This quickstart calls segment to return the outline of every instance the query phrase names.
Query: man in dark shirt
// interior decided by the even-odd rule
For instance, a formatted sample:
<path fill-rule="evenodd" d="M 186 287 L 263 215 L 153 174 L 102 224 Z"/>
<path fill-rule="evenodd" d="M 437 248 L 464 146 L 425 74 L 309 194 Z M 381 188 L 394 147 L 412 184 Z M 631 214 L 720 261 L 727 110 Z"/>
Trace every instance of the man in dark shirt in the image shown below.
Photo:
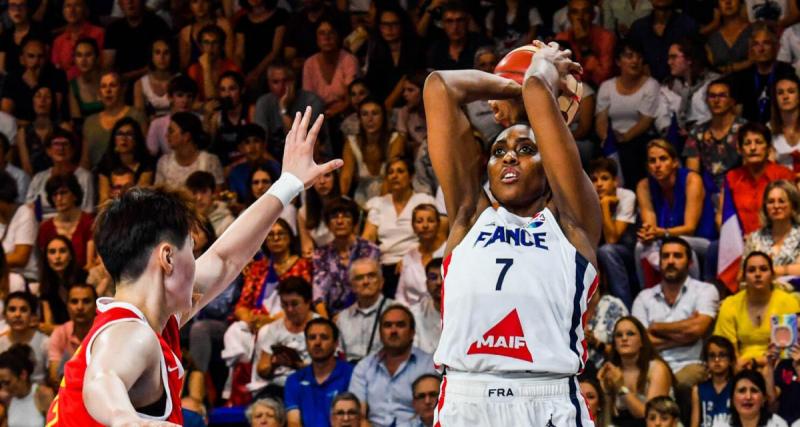
<path fill-rule="evenodd" d="M 151 12 L 144 10 L 141 0 L 119 0 L 125 17 L 110 24 L 107 29 L 103 57 L 105 66 L 117 68 L 124 80 L 129 81 L 135 80 L 146 72 L 146 67 L 151 58 L 151 45 L 155 39 L 169 35 L 169 30 L 165 22 L 159 17 Z"/>
<path fill-rule="evenodd" d="M 475 53 L 479 47 L 487 43 L 480 34 L 468 31 L 468 16 L 466 10 L 458 3 L 453 2 L 443 5 L 442 22 L 446 38 L 435 41 L 431 47 L 428 57 L 428 67 L 439 70 L 468 69 L 472 67 Z"/>
<path fill-rule="evenodd" d="M 771 114 L 771 102 L 776 81 L 783 76 L 794 73 L 792 65 L 776 60 L 778 44 L 777 35 L 771 27 L 763 22 L 753 24 L 749 45 L 749 57 L 753 65 L 734 74 L 732 78 L 735 97 L 738 103 L 743 105 L 742 116 L 749 121 L 757 121 L 764 124 L 769 122 Z"/>
<path fill-rule="evenodd" d="M 67 87 L 66 75 L 62 71 L 55 68 L 49 62 L 47 54 L 47 47 L 44 41 L 32 36 L 26 36 L 21 45 L 21 51 L 20 58 L 21 68 L 9 73 L 3 86 L 0 108 L 5 112 L 13 115 L 24 124 L 35 119 L 35 114 L 33 106 L 34 90 L 41 86 L 50 88 L 54 106 L 63 106 L 66 99 Z"/>
<path fill-rule="evenodd" d="M 628 36 L 631 40 L 636 40 L 647 48 L 644 51 L 644 59 L 649 66 L 652 77 L 660 81 L 670 73 L 667 61 L 669 47 L 684 37 L 695 37 L 699 31 L 697 25 L 691 17 L 678 12 L 673 9 L 673 0 L 652 0 L 653 11 L 648 15 L 634 21 Z"/>

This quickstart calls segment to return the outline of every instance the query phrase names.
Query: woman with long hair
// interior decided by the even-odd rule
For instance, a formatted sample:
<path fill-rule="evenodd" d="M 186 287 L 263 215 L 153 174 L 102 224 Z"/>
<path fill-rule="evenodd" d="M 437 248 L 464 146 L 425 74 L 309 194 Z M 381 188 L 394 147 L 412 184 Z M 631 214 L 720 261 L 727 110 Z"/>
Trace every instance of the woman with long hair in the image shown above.
<path fill-rule="evenodd" d="M 44 245 L 40 259 L 39 293 L 43 311 L 42 322 L 51 327 L 62 324 L 70 320 L 68 314 L 66 305 L 69 289 L 74 283 L 84 283 L 87 277 L 85 272 L 77 261 L 71 240 L 65 236 L 57 235 L 50 238 Z"/>
<path fill-rule="evenodd" d="M 595 422 L 595 427 L 604 427 L 608 426 L 608 420 L 605 401 L 605 396 L 600 383 L 594 375 L 588 375 L 586 372 L 578 377 L 579 383 L 580 391 L 586 400 L 588 409 L 591 417 Z"/>
<path fill-rule="evenodd" d="M 764 377 L 758 370 L 744 369 L 736 374 L 732 380 L 733 385 L 730 396 L 732 407 L 730 422 L 715 424 L 715 427 L 788 427 L 787 422 L 769 410 L 768 399 L 768 391 Z"/>
<path fill-rule="evenodd" d="M 208 103 L 216 106 L 212 111 L 206 114 L 205 122 L 206 128 L 211 136 L 212 142 L 208 150 L 219 158 L 223 166 L 227 169 L 240 162 L 244 155 L 239 151 L 237 141 L 239 133 L 242 127 L 251 123 L 250 119 L 254 113 L 254 105 L 247 102 L 245 95 L 245 80 L 241 73 L 234 71 L 226 71 L 220 75 L 217 84 L 217 99 Z"/>
<path fill-rule="evenodd" d="M 156 165 L 155 184 L 168 183 L 175 184 L 184 183 L 190 174 L 198 170 L 206 171 L 213 175 L 218 186 L 224 184 L 224 176 L 222 166 L 218 157 L 204 149 L 207 145 L 208 137 L 203 128 L 201 120 L 191 112 L 178 112 L 170 116 L 170 122 L 167 134 L 168 143 L 172 151 L 160 157 Z"/>
<path fill-rule="evenodd" d="M 373 98 L 366 98 L 359 107 L 359 134 L 354 136 L 347 136 L 343 154 L 344 165 L 340 177 L 340 187 L 342 194 L 347 195 L 353 192 L 355 201 L 362 205 L 371 198 L 381 194 L 382 181 L 387 159 L 403 154 L 405 142 L 402 136 L 390 130 L 386 111 L 382 103 Z M 355 182 L 356 186 L 352 188 Z"/>
<path fill-rule="evenodd" d="M 723 336 L 733 343 L 736 350 L 736 370 L 749 367 L 756 368 L 765 366 L 767 349 L 770 339 L 770 320 L 773 315 L 795 313 L 800 312 L 800 304 L 794 296 L 774 284 L 774 266 L 771 258 L 766 252 L 754 251 L 746 255 L 742 263 L 743 285 L 744 289 L 722 301 L 713 334 Z"/>
<path fill-rule="evenodd" d="M 418 245 L 408 250 L 401 260 L 401 267 L 395 300 L 407 306 L 411 306 L 419 301 L 428 294 L 426 282 L 426 266 L 433 258 L 442 258 L 445 250 L 446 236 L 440 232 L 441 219 L 440 214 L 435 206 L 427 203 L 422 203 L 413 208 L 411 217 L 412 229 L 418 240 Z"/>
<path fill-rule="evenodd" d="M 772 98 L 772 110 L 770 126 L 773 133 L 772 142 L 777 162 L 793 170 L 796 177 L 800 177 L 800 79 L 792 75 L 786 75 L 777 80 Z"/>
<path fill-rule="evenodd" d="M 768 253 L 772 260 L 777 276 L 789 276 L 800 275 L 800 193 L 795 185 L 785 180 L 777 180 L 769 183 L 765 189 L 761 203 L 760 216 L 762 227 L 746 236 L 744 253 L 747 254 L 753 251 Z"/>
<path fill-rule="evenodd" d="M 267 66 L 276 60 L 283 51 L 284 43 L 284 37 L 289 16 L 288 12 L 282 8 L 277 7 L 277 0 L 240 0 L 247 13 L 239 19 L 234 29 L 235 35 L 235 51 L 234 58 L 246 76 L 247 87 L 254 88 L 266 73 Z"/>
<path fill-rule="evenodd" d="M 732 380 L 736 363 L 736 353 L 733 344 L 727 339 L 720 336 L 713 335 L 705 341 L 702 352 L 702 359 L 706 365 L 710 378 L 692 387 L 691 397 L 692 401 L 690 427 L 712 427 L 717 419 L 724 420 L 730 416 L 730 398 L 733 385 Z"/>
<path fill-rule="evenodd" d="M 614 341 L 608 361 L 597 374 L 607 398 L 607 405 L 612 407 L 612 422 L 616 427 L 644 426 L 646 402 L 655 397 L 671 395 L 674 381 L 673 375 L 668 365 L 661 358 L 650 340 L 646 329 L 639 320 L 631 316 L 625 316 L 618 321 L 614 329 Z"/>
<path fill-rule="evenodd" d="M 273 170 L 269 164 L 261 164 L 254 167 L 250 173 L 248 181 L 250 188 L 250 198 L 248 201 L 248 206 L 268 191 L 275 181 L 273 174 Z M 296 234 L 297 216 L 297 207 L 292 203 L 284 207 L 279 217 L 285 220 Z"/>
<path fill-rule="evenodd" d="M 302 256 L 309 258 L 313 255 L 314 248 L 323 246 L 333 241 L 334 237 L 326 225 L 323 214 L 329 202 L 341 196 L 339 188 L 338 172 L 335 171 L 321 176 L 305 193 L 305 202 L 298 212 L 297 218 L 298 224 L 298 232 L 300 239 Z"/>
<path fill-rule="evenodd" d="M 100 52 L 97 42 L 92 38 L 86 37 L 78 40 L 73 51 L 74 63 L 78 75 L 69 81 L 69 105 L 70 115 L 74 123 L 81 124 L 85 118 L 103 110 L 104 106 L 99 99 L 99 90 L 101 73 Z"/>
<path fill-rule="evenodd" d="M 152 119 L 170 113 L 170 101 L 167 93 L 170 80 L 176 75 L 176 61 L 173 46 L 168 38 L 156 38 L 151 45 L 151 53 L 146 74 L 139 78 L 134 85 L 134 108 L 144 112 Z"/>
<path fill-rule="evenodd" d="M 128 117 L 118 120 L 111 132 L 111 137 L 106 152 L 97 168 L 99 204 L 103 203 L 110 198 L 111 186 L 110 178 L 113 171 L 118 168 L 123 167 L 127 168 L 134 172 L 135 185 L 144 186 L 151 185 L 154 178 L 155 162 L 147 149 L 145 140 L 140 127 L 134 119 Z"/>
<path fill-rule="evenodd" d="M 92 229 L 93 219 L 92 215 L 82 211 L 81 208 L 85 194 L 78 180 L 74 174 L 62 174 L 50 177 L 45 185 L 48 202 L 55 207 L 55 216 L 42 222 L 38 231 L 37 245 L 41 251 L 45 251 L 47 242 L 57 235 L 66 237 L 72 242 L 76 263 L 82 268 L 90 268 L 94 263 L 94 251 Z"/>
<path fill-rule="evenodd" d="M 16 146 L 18 150 L 20 167 L 32 176 L 52 166 L 52 162 L 46 152 L 46 141 L 53 135 L 53 130 L 59 127 L 55 95 L 50 87 L 40 86 L 33 90 L 33 101 L 34 119 L 19 130 L 16 135 Z"/>
<path fill-rule="evenodd" d="M 706 100 L 706 90 L 710 82 L 720 77 L 718 73 L 708 70 L 706 57 L 694 38 L 684 37 L 670 45 L 668 53 L 668 62 L 670 73 L 661 86 L 662 96 L 667 102 L 661 105 L 668 105 L 668 110 L 670 114 L 666 117 L 659 117 L 657 125 L 662 130 L 671 124 L 672 113 L 674 113 L 679 129 L 687 129 L 694 123 L 704 123 L 712 119 Z"/>
<path fill-rule="evenodd" d="M 379 100 L 390 106 L 400 97 L 404 77 L 421 68 L 425 57 L 420 52 L 415 30 L 407 13 L 397 5 L 385 4 L 380 5 L 375 14 L 374 31 L 368 45 L 367 51 L 365 80 L 373 95 Z"/>

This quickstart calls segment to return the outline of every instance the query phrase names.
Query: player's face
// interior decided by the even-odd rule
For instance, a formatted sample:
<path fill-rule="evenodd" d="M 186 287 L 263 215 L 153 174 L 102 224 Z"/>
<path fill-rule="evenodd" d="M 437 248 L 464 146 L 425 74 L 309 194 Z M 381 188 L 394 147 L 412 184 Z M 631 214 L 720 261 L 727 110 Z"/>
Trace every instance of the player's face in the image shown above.
<path fill-rule="evenodd" d="M 173 268 L 171 274 L 165 275 L 164 284 L 167 296 L 167 303 L 172 312 L 184 312 L 190 309 L 192 305 L 192 296 L 194 284 L 195 272 L 194 239 L 189 235 L 187 235 L 181 247 L 172 246 L 171 260 Z"/>
<path fill-rule="evenodd" d="M 676 171 L 679 165 L 677 159 L 672 158 L 668 151 L 654 145 L 647 150 L 648 172 L 658 181 L 662 181 L 670 178 Z"/>
<path fill-rule="evenodd" d="M 775 187 L 769 191 L 766 201 L 765 208 L 767 216 L 772 222 L 790 219 L 793 213 L 793 210 L 787 194 L 785 190 L 779 187 Z"/>
<path fill-rule="evenodd" d="M 436 268 L 431 268 L 426 271 L 426 286 L 429 293 L 434 300 L 437 301 L 441 298 L 441 292 L 443 280 L 441 274 L 441 267 L 434 267 Z"/>
<path fill-rule="evenodd" d="M 370 262 L 359 262 L 352 266 L 351 275 L 351 285 L 356 297 L 362 300 L 370 300 L 376 297 L 382 291 L 383 283 L 383 279 L 378 271 L 379 267 L 376 263 Z"/>
<path fill-rule="evenodd" d="M 414 331 L 411 327 L 411 320 L 405 311 L 398 309 L 394 309 L 386 311 L 380 326 L 380 334 L 383 345 L 386 350 L 403 351 L 409 348 L 413 341 L 414 335 Z"/>
<path fill-rule="evenodd" d="M 279 296 L 281 306 L 288 320 L 293 324 L 298 325 L 302 324 L 308 316 L 310 309 L 310 302 L 303 299 L 303 297 L 297 294 L 292 293 Z"/>
<path fill-rule="evenodd" d="M 683 245 L 676 243 L 668 243 L 663 245 L 660 251 L 660 258 L 659 262 L 664 280 L 673 283 L 681 282 L 685 280 L 688 275 L 690 261 L 690 257 Z"/>
<path fill-rule="evenodd" d="M 359 427 L 361 423 L 361 414 L 360 409 L 355 402 L 347 400 L 343 400 L 336 403 L 336 405 L 332 408 L 331 423 L 332 427 Z"/>
<path fill-rule="evenodd" d="M 509 208 L 527 208 L 545 193 L 546 183 L 538 148 L 530 136 L 529 127 L 522 125 L 517 125 L 502 133 L 492 147 L 488 167 L 490 186 L 493 195 L 501 204 Z"/>
<path fill-rule="evenodd" d="M 424 210 L 419 210 L 414 213 L 412 220 L 412 227 L 414 232 L 420 240 L 427 241 L 432 241 L 437 236 L 439 225 L 439 217 L 437 213 L 425 208 Z"/>
<path fill-rule="evenodd" d="M 30 327 L 31 319 L 32 315 L 31 308 L 26 301 L 20 298 L 12 298 L 9 302 L 5 310 L 5 317 L 10 329 L 16 332 L 22 332 L 28 330 Z"/>
<path fill-rule="evenodd" d="M 413 392 L 413 406 L 416 414 L 424 421 L 433 421 L 434 411 L 438 402 L 440 386 L 440 380 L 433 378 L 426 378 L 419 382 Z"/>
<path fill-rule="evenodd" d="M 599 196 L 611 196 L 616 194 L 616 180 L 609 172 L 601 170 L 597 170 L 591 174 L 591 180 L 594 185 L 596 191 Z"/>
<path fill-rule="evenodd" d="M 596 390 L 592 384 L 588 382 L 580 382 L 580 391 L 586 401 L 587 406 L 591 415 L 592 419 L 597 419 L 598 412 L 600 403 L 599 398 L 599 390 Z"/>
<path fill-rule="evenodd" d="M 74 323 L 85 324 L 91 321 L 94 317 L 96 308 L 94 296 L 90 289 L 82 286 L 80 287 L 72 287 L 69 292 L 67 303 L 67 310 L 70 318 Z"/>
<path fill-rule="evenodd" d="M 256 405 L 253 409 L 251 423 L 251 427 L 280 427 L 277 417 L 276 411 L 272 408 L 264 405 Z"/>
<path fill-rule="evenodd" d="M 677 418 L 671 415 L 667 414 L 662 414 L 654 410 L 648 412 L 646 419 L 646 427 L 673 427 L 677 425 Z"/>
<path fill-rule="evenodd" d="M 754 291 L 763 291 L 768 289 L 772 286 L 773 274 L 770 268 L 769 263 L 763 256 L 755 255 L 749 258 L 744 268 L 744 274 L 748 289 Z"/>
<path fill-rule="evenodd" d="M 764 404 L 764 392 L 748 379 L 744 378 L 738 381 L 734 386 L 733 397 L 733 406 L 738 413 L 741 419 L 758 417 L 759 412 Z"/>
<path fill-rule="evenodd" d="M 743 159 L 743 165 L 755 165 L 767 161 L 769 150 L 769 144 L 763 134 L 756 132 L 747 132 L 744 137 L 740 149 Z"/>
<path fill-rule="evenodd" d="M 57 273 L 63 272 L 69 264 L 72 258 L 66 243 L 59 239 L 53 239 L 47 244 L 46 253 L 47 261 L 50 268 Z"/>
<path fill-rule="evenodd" d="M 291 241 L 289 231 L 285 229 L 281 225 L 276 223 L 272 227 L 266 238 L 266 245 L 271 254 L 284 254 L 289 250 L 290 242 Z"/>
<path fill-rule="evenodd" d="M 306 337 L 306 345 L 310 356 L 313 361 L 324 361 L 329 359 L 335 352 L 337 344 L 333 337 L 333 332 L 329 326 L 324 324 L 313 324 L 308 330 Z"/>
<path fill-rule="evenodd" d="M 706 362 L 708 369 L 711 374 L 720 375 L 726 373 L 731 365 L 733 355 L 729 354 L 726 349 L 715 344 L 711 343 L 708 348 Z"/>
<path fill-rule="evenodd" d="M 782 111 L 796 111 L 800 105 L 800 97 L 798 93 L 798 86 L 796 82 L 791 80 L 779 80 L 776 85 L 776 97 L 778 108 Z"/>
<path fill-rule="evenodd" d="M 614 344 L 618 352 L 621 356 L 634 355 L 638 354 L 642 346 L 641 337 L 638 330 L 634 324 L 627 320 L 618 322 L 614 334 Z"/>

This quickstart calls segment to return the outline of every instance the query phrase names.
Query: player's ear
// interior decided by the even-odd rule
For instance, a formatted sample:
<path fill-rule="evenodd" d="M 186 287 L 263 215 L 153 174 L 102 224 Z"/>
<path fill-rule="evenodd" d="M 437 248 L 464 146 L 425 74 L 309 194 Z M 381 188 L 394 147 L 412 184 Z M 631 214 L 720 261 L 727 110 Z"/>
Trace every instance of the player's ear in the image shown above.
<path fill-rule="evenodd" d="M 164 272 L 168 275 L 172 273 L 174 267 L 173 260 L 175 254 L 174 249 L 169 243 L 163 242 L 157 246 L 156 251 L 159 265 Z"/>

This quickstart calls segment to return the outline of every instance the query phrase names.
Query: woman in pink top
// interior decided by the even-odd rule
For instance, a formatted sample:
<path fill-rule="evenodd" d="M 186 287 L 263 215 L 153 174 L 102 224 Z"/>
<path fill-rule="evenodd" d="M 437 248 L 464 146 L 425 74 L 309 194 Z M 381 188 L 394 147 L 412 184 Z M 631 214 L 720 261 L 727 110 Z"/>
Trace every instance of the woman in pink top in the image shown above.
<path fill-rule="evenodd" d="M 317 26 L 316 35 L 317 44 L 320 50 L 305 61 L 303 72 L 303 89 L 317 94 L 326 104 L 325 114 L 330 117 L 338 115 L 348 107 L 348 97 L 347 90 L 348 86 L 358 74 L 358 62 L 355 56 L 340 48 L 340 37 L 332 22 L 323 18 Z"/>

